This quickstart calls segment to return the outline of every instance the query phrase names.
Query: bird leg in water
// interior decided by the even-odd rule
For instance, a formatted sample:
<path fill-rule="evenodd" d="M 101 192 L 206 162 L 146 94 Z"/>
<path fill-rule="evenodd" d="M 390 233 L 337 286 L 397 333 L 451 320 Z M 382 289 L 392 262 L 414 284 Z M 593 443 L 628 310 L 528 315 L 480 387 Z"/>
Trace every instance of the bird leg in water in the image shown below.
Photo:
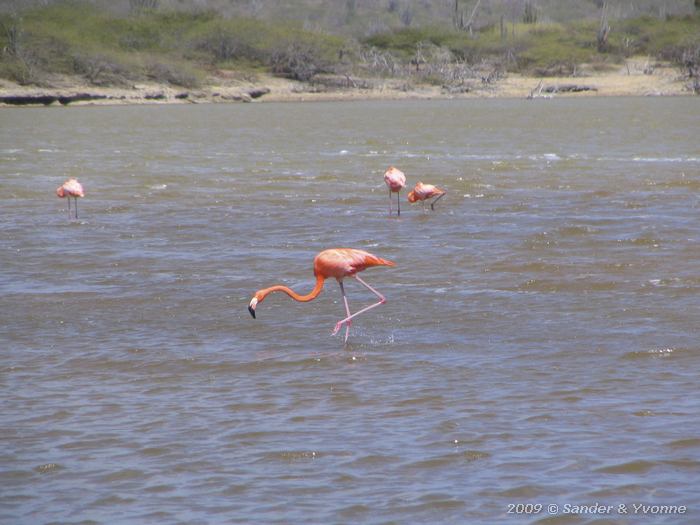
<path fill-rule="evenodd" d="M 400 216 L 400 192 L 401 191 L 397 192 L 397 206 L 398 210 L 397 215 Z"/>
<path fill-rule="evenodd" d="M 347 297 L 344 290 L 344 286 L 342 281 L 339 281 L 339 283 L 344 302 L 346 314 L 349 318 L 351 315 L 348 302 Z M 345 334 L 344 343 L 347 343 L 348 338 L 349 334 L 349 330 L 352 323 L 352 321 L 348 321 L 346 324 L 346 330 Z"/>
<path fill-rule="evenodd" d="M 431 210 L 435 211 L 434 210 L 434 204 L 446 194 L 444 193 L 437 197 L 432 201 L 430 207 L 431 205 Z"/>
<path fill-rule="evenodd" d="M 76 221 L 78 218 L 78 204 L 77 206 L 78 199 L 79 198 L 75 197 L 75 215 Z M 69 202 L 70 202 L 70 197 L 69 200 L 68 198 Z"/>
<path fill-rule="evenodd" d="M 357 280 L 380 299 L 378 302 L 368 306 L 362 309 L 351 315 L 350 316 L 348 308 L 348 317 L 338 322 L 333 330 L 332 335 L 335 335 L 339 331 L 343 324 L 350 323 L 352 319 L 360 314 L 365 312 L 382 304 L 386 302 L 385 297 L 372 287 L 361 279 L 358 275 L 355 274 L 350 276 L 353 277 Z M 341 292 L 343 293 L 343 297 L 345 298 L 345 294 L 343 289 L 341 285 Z"/>
<path fill-rule="evenodd" d="M 71 218 L 71 201 L 70 197 L 67 198 L 68 205 L 68 209 L 69 221 Z"/>
<path fill-rule="evenodd" d="M 392 213 L 392 208 L 391 193 L 392 193 L 390 188 L 389 191 L 389 213 L 390 217 Z"/>

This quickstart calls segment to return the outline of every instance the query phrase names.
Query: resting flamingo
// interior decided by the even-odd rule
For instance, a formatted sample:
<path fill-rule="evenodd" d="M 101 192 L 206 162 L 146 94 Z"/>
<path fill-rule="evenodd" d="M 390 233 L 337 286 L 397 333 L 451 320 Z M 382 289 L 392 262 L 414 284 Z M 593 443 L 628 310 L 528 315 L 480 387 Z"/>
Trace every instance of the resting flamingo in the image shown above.
<path fill-rule="evenodd" d="M 389 216 L 392 212 L 391 201 L 391 194 L 396 191 L 397 194 L 397 215 L 400 215 L 400 190 L 406 185 L 406 178 L 403 172 L 391 165 L 386 171 L 384 175 L 384 180 L 389 189 Z"/>
<path fill-rule="evenodd" d="M 68 198 L 68 208 L 69 220 L 71 217 L 71 210 L 70 201 L 71 197 L 75 199 L 75 218 L 78 219 L 78 210 L 77 201 L 78 197 L 84 197 L 84 193 L 83 186 L 74 178 L 70 178 L 57 188 L 56 193 L 59 198 Z"/>
<path fill-rule="evenodd" d="M 446 191 L 443 190 L 433 185 L 420 182 L 418 182 L 412 191 L 407 195 L 409 203 L 414 203 L 419 200 L 422 201 L 424 208 L 425 206 L 425 201 L 428 199 L 434 198 L 430 204 L 431 210 L 434 210 L 434 204 L 445 195 Z"/>
<path fill-rule="evenodd" d="M 357 273 L 373 266 L 395 266 L 394 262 L 378 257 L 363 250 L 347 248 L 337 248 L 321 251 L 314 259 L 314 274 L 316 278 L 316 285 L 310 293 L 302 296 L 285 286 L 277 285 L 256 291 L 247 308 L 254 319 L 256 315 L 256 307 L 272 292 L 284 292 L 296 301 L 307 302 L 316 298 L 320 293 L 326 279 L 335 278 L 339 284 L 345 306 L 346 316 L 335 325 L 332 335 L 336 335 L 344 323 L 346 325 L 345 342 L 347 342 L 350 326 L 353 318 L 385 302 L 386 298 L 359 277 Z M 343 281 L 344 277 L 353 277 L 364 286 L 378 297 L 379 301 L 351 314 L 344 288 Z"/>

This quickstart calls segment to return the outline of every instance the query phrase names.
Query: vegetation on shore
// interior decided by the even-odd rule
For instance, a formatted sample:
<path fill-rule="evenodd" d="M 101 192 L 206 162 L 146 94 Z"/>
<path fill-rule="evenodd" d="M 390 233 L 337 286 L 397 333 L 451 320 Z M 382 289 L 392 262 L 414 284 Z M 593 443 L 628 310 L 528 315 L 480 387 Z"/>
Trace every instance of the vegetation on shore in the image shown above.
<path fill-rule="evenodd" d="M 329 74 L 348 79 L 381 76 L 459 87 L 473 81 L 488 83 L 511 71 L 538 76 L 579 74 L 581 66 L 603 69 L 622 62 L 627 56 L 640 55 L 673 63 L 700 91 L 700 13 L 662 18 L 644 17 L 617 20 L 612 27 L 604 12 L 599 20 L 539 23 L 530 11 L 518 22 L 484 25 L 476 31 L 452 24 L 400 27 L 361 37 L 307 30 L 298 21 L 271 21 L 243 16 L 225 17 L 213 10 L 178 11 L 162 9 L 142 9 L 119 15 L 85 1 L 67 0 L 23 11 L 0 14 L 0 76 L 23 85 L 49 85 L 52 74 L 77 75 L 96 86 L 118 86 L 148 80 L 191 88 L 202 84 L 210 74 L 223 70 L 236 70 L 251 74 L 262 71 L 306 82 Z"/>

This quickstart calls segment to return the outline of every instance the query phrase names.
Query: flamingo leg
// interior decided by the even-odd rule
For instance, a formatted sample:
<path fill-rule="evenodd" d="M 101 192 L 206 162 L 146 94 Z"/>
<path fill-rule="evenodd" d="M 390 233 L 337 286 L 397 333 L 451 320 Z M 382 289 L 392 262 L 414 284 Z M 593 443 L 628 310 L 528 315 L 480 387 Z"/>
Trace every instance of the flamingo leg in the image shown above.
<path fill-rule="evenodd" d="M 431 210 L 435 211 L 434 210 L 434 204 L 445 195 L 444 193 L 440 195 L 431 202 Z"/>
<path fill-rule="evenodd" d="M 75 215 L 76 221 L 78 218 L 78 204 L 77 206 L 78 199 L 79 198 L 75 197 Z"/>
<path fill-rule="evenodd" d="M 386 302 L 385 297 L 355 274 L 351 276 L 357 280 L 380 299 L 377 303 L 372 304 L 362 309 L 351 315 L 350 316 L 348 308 L 348 317 L 338 322 L 335 327 L 332 335 L 334 335 L 339 331 L 343 324 L 350 323 L 353 318 L 361 314 Z"/>
<path fill-rule="evenodd" d="M 352 316 L 351 315 L 347 298 L 342 281 L 339 281 L 339 283 L 344 302 L 345 310 L 348 317 Z M 344 343 L 347 343 L 348 338 L 349 334 L 349 330 L 352 323 L 351 320 L 347 322 L 346 327 Z"/>
<path fill-rule="evenodd" d="M 68 209 L 69 221 L 71 218 L 71 212 L 70 195 L 67 199 L 68 203 Z"/>
<path fill-rule="evenodd" d="M 397 203 L 398 211 L 397 213 L 399 217 L 400 215 L 400 192 L 401 191 L 397 192 Z"/>
<path fill-rule="evenodd" d="M 391 189 L 389 189 L 389 215 L 393 214 L 392 213 L 392 209 L 391 194 Z"/>

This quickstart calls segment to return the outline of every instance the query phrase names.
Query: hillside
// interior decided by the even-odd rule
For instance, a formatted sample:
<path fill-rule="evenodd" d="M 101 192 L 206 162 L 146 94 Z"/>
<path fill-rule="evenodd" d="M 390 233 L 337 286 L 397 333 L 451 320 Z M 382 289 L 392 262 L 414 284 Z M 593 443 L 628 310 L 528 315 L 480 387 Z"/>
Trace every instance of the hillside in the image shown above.
<path fill-rule="evenodd" d="M 273 2 L 268 0 L 230 2 L 173 0 L 73 1 L 14 2 L 5 0 L 0 5 L 0 75 L 6 89 L 56 90 L 71 85 L 93 89 L 134 89 L 135 85 L 152 84 L 213 97 L 218 87 L 252 85 L 243 95 L 259 95 L 260 79 L 284 78 L 288 90 L 309 93 L 326 93 L 353 89 L 368 92 L 390 86 L 394 92 L 422 90 L 450 95 L 495 93 L 508 78 L 571 78 L 574 84 L 585 84 L 585 77 L 625 70 L 630 78 L 640 67 L 647 76 L 672 71 L 683 90 L 700 92 L 700 15 L 693 2 L 620 2 L 597 0 L 575 2 L 483 0 L 438 2 L 390 0 L 381 3 L 367 0 Z"/>

